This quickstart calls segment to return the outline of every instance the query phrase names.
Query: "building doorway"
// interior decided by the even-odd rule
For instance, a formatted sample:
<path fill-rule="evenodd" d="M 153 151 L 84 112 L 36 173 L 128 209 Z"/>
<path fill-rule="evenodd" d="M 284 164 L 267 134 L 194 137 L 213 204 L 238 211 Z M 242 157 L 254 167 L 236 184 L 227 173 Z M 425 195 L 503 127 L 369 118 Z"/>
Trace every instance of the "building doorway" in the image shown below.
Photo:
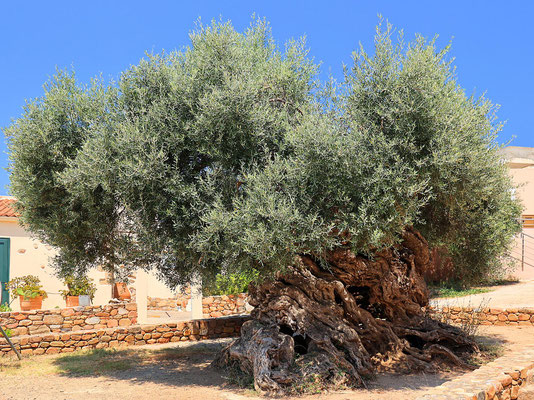
<path fill-rule="evenodd" d="M 9 304 L 9 293 L 6 287 L 6 285 L 9 280 L 10 256 L 10 238 L 0 238 L 0 283 L 1 287 L 0 294 L 0 304 Z"/>

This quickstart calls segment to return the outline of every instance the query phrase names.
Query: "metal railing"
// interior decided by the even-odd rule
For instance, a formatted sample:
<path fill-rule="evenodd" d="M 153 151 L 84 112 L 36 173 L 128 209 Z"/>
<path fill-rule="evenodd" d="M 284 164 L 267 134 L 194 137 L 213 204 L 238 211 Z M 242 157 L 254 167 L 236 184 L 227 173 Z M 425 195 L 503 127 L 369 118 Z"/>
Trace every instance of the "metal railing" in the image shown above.
<path fill-rule="evenodd" d="M 511 258 L 521 263 L 521 270 L 524 271 L 525 266 L 534 267 L 534 236 L 527 234 L 523 231 L 519 235 L 520 245 L 513 249 L 510 255 Z"/>

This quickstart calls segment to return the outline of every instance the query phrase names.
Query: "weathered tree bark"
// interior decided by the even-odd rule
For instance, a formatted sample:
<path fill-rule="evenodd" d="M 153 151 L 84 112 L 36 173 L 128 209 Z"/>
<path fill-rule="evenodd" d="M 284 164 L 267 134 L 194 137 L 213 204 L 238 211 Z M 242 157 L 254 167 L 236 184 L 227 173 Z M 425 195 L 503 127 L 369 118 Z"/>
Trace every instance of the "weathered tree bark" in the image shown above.
<path fill-rule="evenodd" d="M 243 325 L 240 338 L 228 346 L 213 363 L 219 367 L 236 367 L 253 376 L 256 390 L 269 393 L 292 390 L 308 383 L 325 387 L 338 385 L 365 386 L 364 378 L 380 371 L 410 372 L 417 370 L 432 371 L 442 362 L 466 366 L 459 355 L 478 350 L 476 344 L 458 329 L 431 319 L 425 315 L 423 307 L 428 304 L 428 293 L 422 274 L 431 262 L 427 241 L 417 232 L 409 227 L 404 234 L 402 244 L 376 254 L 372 259 L 353 254 L 350 250 L 341 248 L 327 254 L 328 269 L 323 267 L 311 256 L 301 255 L 298 263 L 272 281 L 249 289 L 249 303 L 254 306 L 251 320 Z"/>

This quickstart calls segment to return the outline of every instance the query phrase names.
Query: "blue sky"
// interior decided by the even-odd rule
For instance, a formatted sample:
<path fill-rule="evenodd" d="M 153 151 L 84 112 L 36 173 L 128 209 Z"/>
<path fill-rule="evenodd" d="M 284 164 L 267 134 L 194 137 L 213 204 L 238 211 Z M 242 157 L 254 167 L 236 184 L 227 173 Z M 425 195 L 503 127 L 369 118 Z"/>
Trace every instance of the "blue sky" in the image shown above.
<path fill-rule="evenodd" d="M 360 41 L 366 48 L 371 49 L 377 15 L 381 14 L 397 27 L 403 29 L 408 40 L 417 32 L 429 37 L 439 34 L 439 44 L 443 46 L 453 37 L 452 55 L 456 58 L 458 80 L 467 92 L 486 93 L 492 101 L 501 105 L 499 117 L 507 122 L 499 140 L 505 143 L 514 137 L 513 145 L 534 146 L 534 130 L 531 123 L 534 113 L 534 34 L 532 29 L 534 2 L 528 0 L 508 2 L 502 1 L 411 1 L 407 0 L 375 1 L 251 1 L 111 1 L 18 1 L 1 0 L 0 5 L 0 126 L 5 127 L 20 114 L 25 101 L 43 94 L 42 84 L 55 72 L 55 68 L 75 68 L 79 80 L 86 81 L 101 73 L 108 78 L 115 78 L 130 65 L 138 62 L 145 52 L 179 49 L 188 44 L 188 34 L 198 17 L 207 22 L 214 18 L 230 19 L 238 30 L 243 30 L 249 23 L 253 12 L 271 22 L 274 37 L 280 44 L 289 39 L 305 35 L 314 60 L 322 62 L 322 72 L 325 77 L 330 73 L 339 78 L 342 74 L 342 63 L 351 63 L 351 54 Z M 0 172 L 0 194 L 8 194 L 9 176 L 3 168 Z M 7 149 L 4 139 L 0 144 L 0 167 L 7 167 Z"/>

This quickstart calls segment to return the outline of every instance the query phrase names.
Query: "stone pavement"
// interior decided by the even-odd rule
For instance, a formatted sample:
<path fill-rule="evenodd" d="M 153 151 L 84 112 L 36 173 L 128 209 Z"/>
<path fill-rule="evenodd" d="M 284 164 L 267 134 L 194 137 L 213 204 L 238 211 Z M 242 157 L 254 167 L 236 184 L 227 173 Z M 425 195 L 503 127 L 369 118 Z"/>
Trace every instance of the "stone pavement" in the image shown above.
<path fill-rule="evenodd" d="M 529 345 L 518 351 L 511 352 L 475 370 L 432 389 L 426 394 L 417 398 L 417 400 L 488 400 L 497 399 L 501 400 L 516 399 L 530 399 L 534 373 L 534 345 Z"/>

